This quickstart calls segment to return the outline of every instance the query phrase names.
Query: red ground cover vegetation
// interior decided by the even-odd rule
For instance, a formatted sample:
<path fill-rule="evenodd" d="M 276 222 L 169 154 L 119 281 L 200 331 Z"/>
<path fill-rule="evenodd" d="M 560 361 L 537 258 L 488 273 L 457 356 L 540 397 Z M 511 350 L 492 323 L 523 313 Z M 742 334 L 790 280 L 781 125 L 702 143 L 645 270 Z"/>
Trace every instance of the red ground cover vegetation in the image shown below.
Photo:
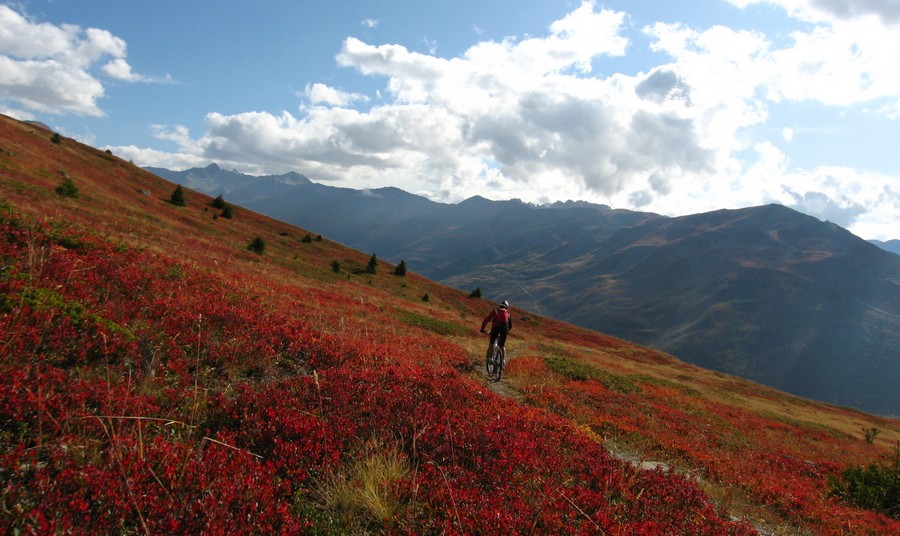
<path fill-rule="evenodd" d="M 639 471 L 613 458 L 599 445 L 564 420 L 541 411 L 513 405 L 456 371 L 470 360 L 464 349 L 418 336 L 379 334 L 375 341 L 339 340 L 306 327 L 302 320 L 270 309 L 227 281 L 148 252 L 116 246 L 98 238 L 7 217 L 0 228 L 2 316 L 0 320 L 0 423 L 3 529 L 37 533 L 143 531 L 147 532 L 290 533 L 316 530 L 317 485 L 372 438 L 386 438 L 397 445 L 415 474 L 398 484 L 406 509 L 401 517 L 383 521 L 385 529 L 400 532 L 501 532 L 748 533 L 748 527 L 722 519 L 700 489 L 678 475 Z"/>
<path fill-rule="evenodd" d="M 716 495 L 720 503 L 729 504 L 763 526 L 792 533 L 835 534 L 894 534 L 900 529 L 900 523 L 883 515 L 854 508 L 829 495 L 828 478 L 837 476 L 848 464 L 862 465 L 890 449 L 876 447 L 840 430 L 803 421 L 798 413 L 797 420 L 719 402 L 678 384 L 638 375 L 632 380 L 640 389 L 623 392 L 607 386 L 600 380 L 571 381 L 561 380 L 555 385 L 525 388 L 527 403 L 589 425 L 591 429 L 609 440 L 626 445 L 644 460 L 661 460 L 689 474 L 705 489 Z M 894 425 L 890 419 L 880 419 L 881 426 L 890 431 Z M 835 413 L 859 417 L 854 411 L 834 408 Z M 525 384 L 535 380 L 519 378 Z M 518 371 L 524 375 L 530 372 L 526 369 Z"/>

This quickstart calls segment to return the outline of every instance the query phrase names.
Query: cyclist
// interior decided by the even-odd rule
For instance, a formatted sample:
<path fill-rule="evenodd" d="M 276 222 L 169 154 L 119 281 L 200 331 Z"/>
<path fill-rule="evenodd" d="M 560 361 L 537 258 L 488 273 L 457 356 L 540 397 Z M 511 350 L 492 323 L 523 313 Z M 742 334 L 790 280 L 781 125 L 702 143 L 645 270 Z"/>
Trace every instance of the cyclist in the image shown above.
<path fill-rule="evenodd" d="M 488 322 L 492 323 L 490 334 L 490 339 L 487 352 L 487 357 L 489 360 L 494 342 L 496 340 L 505 358 L 505 343 L 509 332 L 512 328 L 512 323 L 508 301 L 504 300 L 484 318 L 480 329 L 481 333 L 487 333 L 485 328 Z"/>

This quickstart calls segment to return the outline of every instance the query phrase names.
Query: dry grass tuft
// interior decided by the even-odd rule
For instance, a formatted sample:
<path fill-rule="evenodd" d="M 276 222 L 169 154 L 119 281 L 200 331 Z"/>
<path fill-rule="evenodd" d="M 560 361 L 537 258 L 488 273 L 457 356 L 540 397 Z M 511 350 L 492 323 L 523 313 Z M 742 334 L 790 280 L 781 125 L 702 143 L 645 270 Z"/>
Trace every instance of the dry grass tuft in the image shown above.
<path fill-rule="evenodd" d="M 342 467 L 327 477 L 319 489 L 319 495 L 327 511 L 340 520 L 343 526 L 355 533 L 376 528 L 394 526 L 407 507 L 408 501 L 407 487 L 402 484 L 410 477 L 411 471 L 407 458 L 396 446 L 374 441 L 360 452 L 354 460 L 350 460 Z"/>

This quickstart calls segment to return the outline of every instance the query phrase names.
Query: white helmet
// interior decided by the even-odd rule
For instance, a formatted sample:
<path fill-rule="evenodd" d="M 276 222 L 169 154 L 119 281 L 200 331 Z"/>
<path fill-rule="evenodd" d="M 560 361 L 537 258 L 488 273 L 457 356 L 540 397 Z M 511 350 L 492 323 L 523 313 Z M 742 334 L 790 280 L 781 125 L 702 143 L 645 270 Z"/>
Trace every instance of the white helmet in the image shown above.
<path fill-rule="evenodd" d="M 504 308 L 508 308 L 509 306 L 509 302 L 505 300 L 504 300 L 499 303 L 500 308 L 501 307 Z"/>

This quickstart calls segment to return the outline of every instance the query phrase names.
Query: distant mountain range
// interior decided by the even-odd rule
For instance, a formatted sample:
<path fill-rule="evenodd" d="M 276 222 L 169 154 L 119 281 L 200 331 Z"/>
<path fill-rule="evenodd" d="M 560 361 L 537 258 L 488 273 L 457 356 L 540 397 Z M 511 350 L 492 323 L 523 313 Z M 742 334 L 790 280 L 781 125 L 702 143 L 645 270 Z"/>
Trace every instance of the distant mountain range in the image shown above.
<path fill-rule="evenodd" d="M 874 246 L 837 226 L 777 205 L 714 212 L 674 218 L 580 202 L 536 206 L 514 200 L 497 202 L 475 197 L 455 205 L 436 203 L 394 188 L 361 191 L 320 185 L 297 173 L 263 177 L 249 176 L 212 166 L 178 172 L 148 167 L 150 171 L 171 181 L 319 233 L 350 246 L 395 262 L 405 260 L 410 270 L 467 291 L 479 287 L 487 297 L 508 299 L 520 307 L 666 351 L 693 364 L 748 378 L 802 396 L 886 415 L 900 415 L 900 255 L 887 252 L 898 240 Z"/>
<path fill-rule="evenodd" d="M 874 240 L 870 240 L 868 241 L 883 249 L 891 252 L 896 254 L 900 254 L 900 240 L 896 239 L 886 241 Z"/>

